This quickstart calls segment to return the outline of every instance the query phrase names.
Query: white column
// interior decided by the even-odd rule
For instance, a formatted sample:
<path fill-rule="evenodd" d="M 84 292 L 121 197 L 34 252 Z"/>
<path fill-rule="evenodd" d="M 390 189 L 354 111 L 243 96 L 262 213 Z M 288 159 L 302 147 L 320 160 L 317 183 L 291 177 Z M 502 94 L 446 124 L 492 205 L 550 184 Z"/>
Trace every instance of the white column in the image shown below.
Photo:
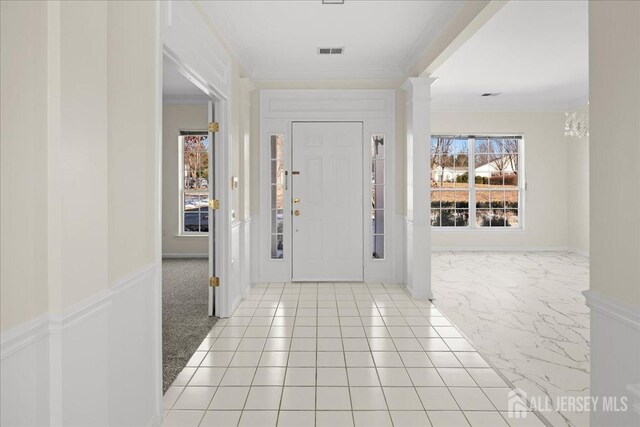
<path fill-rule="evenodd" d="M 428 77 L 414 77 L 408 79 L 403 86 L 407 94 L 406 117 L 406 172 L 407 176 L 406 189 L 406 273 L 405 277 L 408 290 L 414 298 L 432 298 L 431 283 L 431 235 L 429 217 L 430 207 L 430 164 L 429 160 L 431 131 L 431 103 L 430 86 L 436 79 Z"/>

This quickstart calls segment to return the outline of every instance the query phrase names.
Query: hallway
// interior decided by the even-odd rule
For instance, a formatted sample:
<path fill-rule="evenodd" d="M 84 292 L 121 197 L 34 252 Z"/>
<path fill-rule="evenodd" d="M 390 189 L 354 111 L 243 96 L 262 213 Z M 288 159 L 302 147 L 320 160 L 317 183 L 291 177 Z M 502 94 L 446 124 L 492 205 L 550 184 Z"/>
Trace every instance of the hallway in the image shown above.
<path fill-rule="evenodd" d="M 380 426 L 543 426 L 532 412 L 521 418 L 508 417 L 508 386 L 438 310 L 429 302 L 413 300 L 400 285 L 375 283 L 271 283 L 256 285 L 232 317 L 217 324 L 164 397 L 164 426 L 361 426 L 365 427 Z"/>

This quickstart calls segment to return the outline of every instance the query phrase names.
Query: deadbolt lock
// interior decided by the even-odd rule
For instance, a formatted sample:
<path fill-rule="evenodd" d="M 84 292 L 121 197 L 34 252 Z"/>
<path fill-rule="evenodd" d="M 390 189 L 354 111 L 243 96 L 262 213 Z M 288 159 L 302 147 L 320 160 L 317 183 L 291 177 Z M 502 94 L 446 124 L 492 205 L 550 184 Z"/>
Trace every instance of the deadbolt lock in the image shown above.
<path fill-rule="evenodd" d="M 300 199 L 298 198 L 294 198 L 293 202 L 294 204 L 298 204 L 300 203 Z"/>
<path fill-rule="evenodd" d="M 300 215 L 300 211 L 296 209 L 294 212 L 295 217 L 296 216 L 299 216 Z"/>

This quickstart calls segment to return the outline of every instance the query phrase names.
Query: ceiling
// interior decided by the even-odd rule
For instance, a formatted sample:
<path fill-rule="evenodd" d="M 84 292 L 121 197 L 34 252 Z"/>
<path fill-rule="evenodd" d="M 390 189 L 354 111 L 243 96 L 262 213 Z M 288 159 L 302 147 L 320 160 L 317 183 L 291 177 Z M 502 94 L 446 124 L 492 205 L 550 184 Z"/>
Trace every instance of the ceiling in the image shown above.
<path fill-rule="evenodd" d="M 203 102 L 207 102 L 210 98 L 200 89 L 179 72 L 175 63 L 166 57 L 163 58 L 163 102 L 168 103 L 177 102 L 194 102 L 198 103 Z"/>
<path fill-rule="evenodd" d="M 582 107 L 586 104 L 588 97 L 588 6 L 586 1 L 510 1 L 432 74 L 437 80 L 432 87 L 433 110 L 475 111 L 479 110 L 502 111 L 560 111 Z M 494 92 L 501 95 L 493 97 L 482 97 L 481 94 Z"/>
<path fill-rule="evenodd" d="M 346 0 L 344 4 L 324 4 L 319 0 L 293 1 L 202 1 L 202 6 L 234 53 L 249 77 L 255 80 L 358 79 L 401 79 L 447 22 L 462 5 L 462 1 L 368 1 Z M 317 47 L 344 47 L 344 55 L 318 55 Z"/>

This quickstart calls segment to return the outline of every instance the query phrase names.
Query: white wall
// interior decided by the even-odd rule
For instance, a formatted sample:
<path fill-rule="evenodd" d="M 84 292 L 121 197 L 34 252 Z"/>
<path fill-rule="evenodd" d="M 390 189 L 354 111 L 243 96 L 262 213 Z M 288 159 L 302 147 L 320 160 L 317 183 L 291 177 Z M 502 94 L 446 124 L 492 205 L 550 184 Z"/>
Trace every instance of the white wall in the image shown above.
<path fill-rule="evenodd" d="M 640 308 L 640 223 L 637 218 L 640 207 L 640 113 L 640 18 L 640 2 L 590 2 L 590 147 L 591 267 L 591 289 L 621 301 L 626 301 Z M 606 161 L 615 152 L 615 168 Z"/>
<path fill-rule="evenodd" d="M 589 253 L 589 136 L 581 139 L 568 138 L 568 159 L 569 175 L 568 179 L 569 187 L 569 195 L 568 224 L 569 230 L 568 243 L 569 249 L 587 256 Z"/>
<path fill-rule="evenodd" d="M 42 220 L 43 210 L 34 208 L 37 203 L 40 207 L 47 198 L 47 62 L 46 52 L 47 46 L 47 7 L 45 2 L 1 2 L 0 71 L 1 84 L 0 131 L 1 190 L 0 197 L 1 221 L 0 318 L 2 332 L 48 311 L 47 260 L 47 221 Z M 24 32 L 25 25 L 33 26 L 32 31 Z"/>
<path fill-rule="evenodd" d="M 159 230 L 158 215 L 158 117 L 159 81 L 156 71 L 159 60 L 156 4 L 151 2 L 2 2 L 2 233 L 2 306 L 0 424 L 9 426 L 58 425 L 148 425 L 160 420 L 160 294 L 155 233 Z"/>
<path fill-rule="evenodd" d="M 206 131 L 208 126 L 208 107 L 206 103 L 189 105 L 181 104 L 163 104 L 163 125 L 162 198 L 162 248 L 163 256 L 191 256 L 195 255 L 204 256 L 208 255 L 208 238 L 204 236 L 179 236 L 179 152 L 180 148 L 179 139 L 179 131 L 190 130 L 201 130 Z"/>
<path fill-rule="evenodd" d="M 640 88 L 640 2 L 609 1 L 605 2 L 589 2 L 590 130 L 590 288 L 586 295 L 591 311 L 591 395 L 599 397 L 627 398 L 628 410 L 621 412 L 592 411 L 590 422 L 591 426 L 640 426 L 640 224 L 638 220 L 640 208 Z"/>
<path fill-rule="evenodd" d="M 432 246 L 434 250 L 447 249 L 568 249 L 568 218 L 569 188 L 568 143 L 564 136 L 564 113 L 528 112 L 524 113 L 478 112 L 432 112 L 432 134 L 496 134 L 503 133 L 524 135 L 525 171 L 526 180 L 524 230 L 495 230 L 449 231 L 432 228 Z"/>

